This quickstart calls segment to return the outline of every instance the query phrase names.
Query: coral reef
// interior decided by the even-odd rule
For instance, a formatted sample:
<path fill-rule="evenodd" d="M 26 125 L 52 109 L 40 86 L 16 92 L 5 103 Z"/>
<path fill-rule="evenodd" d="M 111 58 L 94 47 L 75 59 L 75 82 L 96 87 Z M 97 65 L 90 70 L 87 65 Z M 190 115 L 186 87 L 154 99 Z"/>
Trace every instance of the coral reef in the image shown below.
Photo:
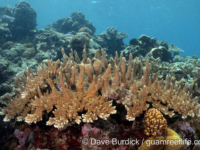
<path fill-rule="evenodd" d="M 96 29 L 94 25 L 89 21 L 85 19 L 85 15 L 79 12 L 73 12 L 71 15 L 71 17 L 65 17 L 60 19 L 56 21 L 51 25 L 50 24 L 49 28 L 52 28 L 57 31 L 62 33 L 66 33 L 65 34 L 69 32 L 74 31 L 78 32 L 81 28 L 86 27 L 91 31 L 92 31 L 92 34 L 94 34 Z"/>
<path fill-rule="evenodd" d="M 116 50 L 118 52 L 122 50 L 124 47 L 123 39 L 128 37 L 128 35 L 126 33 L 122 32 L 118 32 L 116 28 L 112 27 L 113 28 L 107 28 L 107 31 L 102 33 L 102 34 L 96 36 L 98 37 L 95 37 L 95 41 L 103 48 L 107 48 L 108 52 L 108 54 L 114 54 Z"/>
<path fill-rule="evenodd" d="M 176 46 L 177 45 L 171 44 L 169 47 L 169 51 L 172 52 L 174 52 L 174 55 L 178 55 L 176 54 L 181 53 L 185 52 Z"/>
<path fill-rule="evenodd" d="M 85 32 L 89 34 L 89 35 L 93 35 L 93 32 L 87 27 L 83 27 L 81 28 L 80 28 L 78 32 Z"/>
<path fill-rule="evenodd" d="M 13 23 L 9 27 L 12 34 L 12 38 L 16 41 L 20 41 L 18 40 L 25 42 L 31 42 L 31 39 L 32 41 L 34 37 L 34 33 L 30 31 L 37 29 L 36 28 L 37 24 L 36 22 L 36 19 L 37 15 L 35 11 L 30 5 L 30 4 L 24 1 L 20 1 L 19 4 L 17 4 L 13 11 L 13 16 L 15 19 Z M 28 35 L 29 39 L 27 40 L 26 38 Z"/>
<path fill-rule="evenodd" d="M 13 11 L 12 7 L 11 7 L 8 5 L 4 7 L 0 7 L 0 16 L 5 15 L 12 16 L 12 11 Z"/>
<path fill-rule="evenodd" d="M 12 35 L 10 31 L 8 25 L 9 27 L 8 23 L 4 22 L 1 20 L 0 21 L 0 45 L 4 44 L 11 36 L 12 38 Z"/>
<path fill-rule="evenodd" d="M 84 48 L 84 46 L 88 47 L 89 43 L 89 38 L 85 37 L 87 36 L 81 35 L 77 35 L 75 36 L 71 39 L 70 44 L 72 49 L 77 51 L 78 52 L 82 51 Z"/>
<path fill-rule="evenodd" d="M 2 45 L 2 48 L 5 49 L 10 49 L 14 43 L 12 41 L 8 41 Z"/>
<path fill-rule="evenodd" d="M 32 42 L 34 38 L 35 34 L 33 31 L 35 30 L 37 25 L 36 20 L 37 15 L 35 11 L 30 5 L 30 4 L 24 1 L 20 1 L 18 5 L 17 3 L 14 8 L 13 8 L 9 6 L 1 7 L 0 10 L 0 16 L 4 15 L 4 16 L 9 19 L 6 20 L 0 20 L 0 39 L 5 40 L 4 42 L 11 40 L 15 42 L 19 42 L 24 43 Z M 12 21 L 8 21 L 8 20 L 12 18 Z"/>
<path fill-rule="evenodd" d="M 200 89 L 200 77 L 199 73 L 200 61 L 197 56 L 180 57 L 179 53 L 184 51 L 173 44 L 168 46 L 167 41 L 159 41 L 146 35 L 142 35 L 137 39 L 132 39 L 128 45 L 124 45 L 123 41 L 128 35 L 123 32 L 118 32 L 116 28 L 107 28 L 107 31 L 99 35 L 95 35 L 95 26 L 85 18 L 84 14 L 75 12 L 69 17 L 62 18 L 41 30 L 36 31 L 36 12 L 27 2 L 21 1 L 13 8 L 8 6 L 0 8 L 0 93 L 1 97 L 0 110 L 0 130 L 0 143 L 2 149 L 56 149 L 60 150 L 73 149 L 113 149 L 117 150 L 156 149 L 195 149 L 199 147 L 194 145 L 194 141 L 199 140 L 200 130 L 200 107 L 199 103 Z M 167 144 L 154 145 L 148 142 L 167 140 L 178 141 L 182 142 L 187 139 L 191 140 L 191 146 L 187 143 L 181 143 L 177 145 Z M 82 143 L 86 139 L 92 142 L 96 139 L 108 143 Z M 113 139 L 118 140 L 116 144 L 111 143 Z M 131 143 L 137 140 L 135 144 Z"/>
<path fill-rule="evenodd" d="M 1 114 L 6 114 L 4 121 L 9 121 L 18 114 L 20 114 L 17 118 L 18 122 L 24 120 L 28 123 L 35 123 L 42 120 L 42 112 L 46 110 L 49 114 L 52 110 L 55 117 L 50 117 L 46 125 L 53 125 L 57 128 L 62 128 L 71 123 L 76 122 L 78 125 L 83 119 L 83 122 L 92 122 L 98 118 L 107 119 L 110 115 L 116 113 L 115 106 L 112 106 L 112 100 L 107 100 L 105 96 L 116 90 L 119 85 L 123 85 L 129 90 L 127 95 L 124 95 L 122 103 L 125 107 L 127 111 L 127 115 L 126 116 L 127 120 L 132 121 L 146 110 L 147 110 L 149 106 L 146 102 L 152 103 L 152 106 L 171 118 L 175 112 L 179 113 L 184 119 L 188 116 L 194 117 L 195 115 L 199 116 L 199 106 L 197 103 L 197 98 L 192 98 L 188 91 L 188 84 L 181 88 L 177 84 L 173 84 L 173 81 L 167 75 L 166 81 L 155 79 L 153 80 L 150 76 L 150 66 L 148 58 L 146 61 L 146 66 L 143 70 L 141 67 L 138 75 L 136 69 L 131 77 L 132 64 L 130 60 L 126 72 L 126 62 L 125 58 L 122 58 L 120 63 L 116 60 L 116 64 L 120 64 L 119 66 L 108 64 L 104 51 L 102 51 L 102 57 L 98 50 L 92 64 L 86 58 L 82 61 L 87 60 L 84 64 L 79 64 L 79 72 L 77 69 L 76 65 L 72 67 L 72 63 L 69 58 L 68 59 L 64 53 L 64 60 L 63 64 L 59 61 L 53 62 L 48 61 L 48 66 L 42 64 L 41 68 L 37 69 L 37 76 L 33 75 L 30 70 L 26 72 L 27 78 L 26 82 L 22 77 L 23 86 L 16 80 L 16 85 L 22 90 L 14 92 L 19 96 L 14 100 L 7 95 L 9 99 L 9 104 L 1 110 Z M 55 87 L 52 80 L 57 76 L 63 90 L 59 92 Z M 101 95 L 99 95 L 99 91 L 101 91 Z M 29 114 L 30 110 L 34 110 Z M 82 116 L 79 115 L 82 111 Z"/>
<path fill-rule="evenodd" d="M 156 58 L 160 57 L 161 60 L 166 62 L 170 62 L 171 60 L 171 54 L 165 47 L 161 46 L 160 47 L 154 48 L 151 49 L 150 53 L 152 53 L 153 57 Z"/>
<path fill-rule="evenodd" d="M 24 46 L 29 48 L 32 47 L 33 47 L 33 43 L 25 43 Z"/>
<path fill-rule="evenodd" d="M 169 49 L 168 43 L 164 41 L 156 41 L 156 38 L 150 38 L 150 37 L 146 35 L 142 35 L 137 39 L 131 39 L 129 43 L 130 45 L 125 48 L 122 52 L 125 53 L 126 58 L 128 58 L 129 53 L 132 53 L 133 57 L 133 58 L 143 56 L 141 57 L 146 57 L 147 54 L 152 53 L 152 55 L 154 58 L 158 58 L 158 57 L 162 60 L 160 61 L 171 62 L 172 57 L 171 54 L 172 51 L 167 50 Z"/>

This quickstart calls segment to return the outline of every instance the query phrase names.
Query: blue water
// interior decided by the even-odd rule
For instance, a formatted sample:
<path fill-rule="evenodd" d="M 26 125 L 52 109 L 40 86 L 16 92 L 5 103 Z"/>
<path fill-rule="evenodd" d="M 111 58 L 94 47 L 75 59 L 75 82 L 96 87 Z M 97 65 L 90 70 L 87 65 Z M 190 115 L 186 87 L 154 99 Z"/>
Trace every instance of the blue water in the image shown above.
<path fill-rule="evenodd" d="M 38 24 L 37 29 L 41 29 L 45 27 L 47 23 L 51 23 L 63 17 L 69 17 L 71 13 L 76 11 L 85 14 L 87 20 L 90 20 L 96 27 L 96 35 L 101 33 L 109 27 L 116 27 L 119 32 L 121 31 L 126 32 L 130 37 L 123 41 L 127 44 L 131 38 L 138 38 L 140 35 L 145 34 L 151 37 L 155 37 L 159 40 L 163 40 L 168 41 L 169 45 L 173 43 L 186 52 L 180 55 L 183 56 L 190 56 L 195 55 L 200 57 L 200 0 L 132 0 L 25 0 L 37 11 L 37 22 Z M 13 8 L 19 1 L 17 0 L 0 0 L 0 6 L 4 6 L 9 5 Z"/>

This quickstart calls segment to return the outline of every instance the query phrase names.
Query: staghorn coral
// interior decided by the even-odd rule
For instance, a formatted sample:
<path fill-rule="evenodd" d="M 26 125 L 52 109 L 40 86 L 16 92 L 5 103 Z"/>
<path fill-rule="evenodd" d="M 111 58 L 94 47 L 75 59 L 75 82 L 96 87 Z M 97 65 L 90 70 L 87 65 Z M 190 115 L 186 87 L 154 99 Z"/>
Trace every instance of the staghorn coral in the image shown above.
<path fill-rule="evenodd" d="M 151 109 L 150 109 L 146 112 L 144 120 L 144 125 L 145 129 L 144 131 L 147 136 L 157 136 L 159 134 L 163 134 L 161 133 L 167 129 L 167 122 L 166 120 L 161 113 L 157 109 L 153 108 Z"/>
<path fill-rule="evenodd" d="M 57 108 L 53 111 L 55 118 L 50 118 L 46 125 L 53 125 L 57 128 L 61 128 L 65 126 L 70 121 L 75 120 L 75 122 L 79 124 L 81 121 L 81 116 L 78 115 L 78 112 L 87 111 L 87 113 L 82 115 L 83 122 L 93 122 L 93 120 L 97 120 L 98 116 L 103 119 L 107 119 L 110 114 L 116 113 L 115 107 L 112 107 L 112 101 L 108 101 L 102 96 L 98 96 L 98 91 L 100 87 L 100 78 L 97 80 L 95 76 L 93 76 L 93 80 L 89 89 L 85 88 L 83 84 L 84 72 L 84 64 L 80 64 L 80 72 L 79 76 L 75 65 L 72 68 L 71 80 L 70 82 L 71 86 L 76 86 L 76 90 L 74 91 L 70 88 L 67 80 L 69 79 L 66 74 L 66 83 L 63 82 L 63 77 L 62 73 L 66 73 L 66 66 L 57 68 L 60 63 L 59 61 L 51 64 L 50 60 L 48 63 L 48 67 L 43 66 L 38 72 L 38 76 L 34 78 L 32 74 L 28 75 L 26 84 L 24 82 L 26 88 L 22 87 L 16 79 L 16 82 L 19 88 L 23 91 L 20 96 L 18 93 L 18 98 L 13 102 L 9 96 L 10 101 L 7 108 L 5 108 L 0 112 L 7 115 L 6 116 L 3 121 L 8 121 L 13 118 L 17 113 L 21 116 L 17 117 L 18 121 L 24 120 L 28 123 L 35 123 L 42 120 L 42 112 L 46 110 L 48 113 L 52 111 L 54 106 Z M 56 73 L 60 82 L 62 86 L 63 91 L 58 91 L 55 87 L 50 77 L 54 76 Z M 47 82 L 51 89 L 51 93 L 47 91 L 42 95 L 42 87 L 47 87 Z M 27 113 L 31 111 L 31 114 L 27 114 Z M 79 79 L 77 83 L 78 77 Z"/>
<path fill-rule="evenodd" d="M 116 114 L 117 110 L 111 100 L 107 99 L 107 95 L 111 94 L 118 90 L 125 89 L 125 93 L 121 95 L 120 103 L 125 106 L 127 112 L 126 117 L 127 120 L 132 121 L 149 108 L 149 103 L 164 114 L 172 117 L 176 111 L 178 113 L 184 118 L 188 116 L 194 117 L 195 115 L 199 115 L 199 105 L 197 102 L 197 98 L 193 98 L 188 89 L 188 84 L 182 87 L 182 82 L 174 82 L 173 78 L 169 76 L 166 76 L 166 80 L 159 80 L 156 75 L 151 73 L 151 65 L 148 58 L 146 60 L 144 69 L 142 66 L 141 62 L 138 63 L 137 59 L 132 60 L 132 55 L 129 56 L 129 62 L 127 67 L 126 60 L 121 54 L 118 63 L 118 54 L 116 54 L 116 58 L 112 60 L 109 65 L 106 58 L 106 54 L 102 49 L 101 51 L 97 50 L 95 56 L 92 60 L 88 59 L 85 50 L 83 53 L 83 58 L 82 63 L 75 63 L 76 59 L 73 58 L 73 50 L 69 58 L 62 49 L 63 57 L 63 62 L 57 61 L 56 62 L 48 61 L 48 66 L 43 64 L 41 68 L 37 70 L 37 75 L 33 75 L 30 70 L 26 72 L 27 80 L 22 79 L 23 86 L 16 79 L 16 84 L 22 91 L 15 91 L 17 98 L 14 100 L 8 96 L 9 102 L 1 111 L 1 115 L 6 115 L 3 121 L 9 121 L 17 115 L 17 120 L 20 121 L 24 120 L 28 123 L 35 123 L 42 120 L 43 111 L 49 114 L 52 112 L 54 116 L 50 116 L 47 125 L 53 125 L 57 128 L 62 128 L 73 123 L 87 122 L 88 123 L 98 119 L 99 117 L 105 120 L 112 114 Z M 60 83 L 61 87 L 57 89 L 54 83 L 55 78 Z"/>

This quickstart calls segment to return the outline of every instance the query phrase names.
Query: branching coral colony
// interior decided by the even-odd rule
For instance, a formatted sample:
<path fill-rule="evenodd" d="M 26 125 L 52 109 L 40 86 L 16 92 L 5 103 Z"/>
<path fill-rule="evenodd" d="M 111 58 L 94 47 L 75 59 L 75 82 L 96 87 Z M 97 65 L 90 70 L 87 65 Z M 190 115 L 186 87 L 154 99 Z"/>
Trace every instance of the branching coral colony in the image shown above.
<path fill-rule="evenodd" d="M 9 100 L 7 105 L 1 110 L 1 114 L 5 116 L 4 121 L 9 121 L 16 116 L 18 121 L 24 121 L 30 124 L 35 123 L 42 120 L 44 110 L 48 113 L 53 112 L 46 124 L 49 125 L 53 125 L 57 128 L 62 128 L 71 123 L 92 122 L 98 118 L 107 119 L 110 115 L 116 113 L 116 109 L 113 103 L 115 99 L 118 105 L 120 103 L 126 107 L 127 112 L 126 119 L 132 121 L 141 114 L 148 109 L 150 105 L 162 112 L 162 113 L 171 117 L 177 112 L 184 118 L 188 116 L 194 117 L 196 115 L 200 115 L 200 106 L 197 102 L 197 98 L 193 98 L 189 91 L 189 85 L 187 84 L 183 85 L 182 81 L 176 82 L 173 76 L 166 76 L 165 80 L 159 78 L 158 70 L 164 68 L 166 65 L 173 73 L 173 68 L 170 69 L 166 64 L 160 64 L 159 59 L 154 59 L 150 56 L 144 60 L 137 58 L 132 60 L 132 56 L 130 53 L 128 66 L 125 59 L 121 53 L 119 60 L 117 52 L 114 60 L 112 57 L 109 62 L 106 58 L 106 55 L 104 51 L 97 50 L 95 57 L 90 60 L 86 54 L 86 50 L 83 51 L 83 60 L 81 62 L 76 53 L 71 52 L 70 57 L 67 56 L 62 48 L 63 62 L 59 60 L 55 62 L 49 60 L 47 64 L 42 64 L 40 68 L 36 68 L 37 76 L 32 73 L 30 67 L 26 74 L 26 79 L 22 78 L 20 80 L 16 79 L 16 85 L 20 90 L 15 89 L 16 97 L 17 98 L 13 99 L 7 95 Z M 113 99 L 109 98 L 113 96 Z"/>

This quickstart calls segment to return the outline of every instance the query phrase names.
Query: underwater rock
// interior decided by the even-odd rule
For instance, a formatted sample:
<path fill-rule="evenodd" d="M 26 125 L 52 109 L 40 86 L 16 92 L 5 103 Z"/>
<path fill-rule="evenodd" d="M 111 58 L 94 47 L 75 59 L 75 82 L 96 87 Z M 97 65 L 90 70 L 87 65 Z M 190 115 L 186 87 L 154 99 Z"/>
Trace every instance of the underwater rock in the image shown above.
<path fill-rule="evenodd" d="M 168 42 L 166 41 L 157 41 L 157 43 L 159 46 L 163 46 L 164 47 L 168 50 L 169 49 Z"/>
<path fill-rule="evenodd" d="M 170 62 L 171 60 L 171 53 L 168 51 L 167 50 L 165 47 L 161 46 L 157 48 L 154 48 L 149 52 L 152 53 L 154 58 L 156 58 L 160 57 L 161 61 L 163 61 Z"/>
<path fill-rule="evenodd" d="M 10 49 L 14 43 L 11 41 L 7 41 L 7 42 L 3 44 L 2 48 L 5 49 Z"/>
<path fill-rule="evenodd" d="M 123 39 L 128 37 L 128 35 L 126 33 L 122 32 L 118 32 L 116 28 L 112 27 L 113 28 L 107 28 L 107 31 L 100 34 L 95 37 L 95 41 L 103 48 L 107 48 L 108 50 L 108 54 L 114 54 L 116 50 L 118 52 L 122 50 L 123 48 L 124 50 L 124 44 Z"/>
<path fill-rule="evenodd" d="M 172 52 L 168 51 L 168 43 L 165 41 L 156 41 L 156 38 L 150 38 L 150 37 L 146 35 L 142 35 L 137 39 L 131 39 L 129 43 L 131 45 L 127 46 L 123 51 L 128 55 L 124 55 L 127 57 L 128 60 L 128 57 L 129 53 L 132 53 L 133 58 L 138 57 L 136 56 L 140 56 L 144 57 L 148 55 L 146 54 L 149 54 L 149 52 L 153 54 L 152 56 L 155 58 L 161 57 L 161 60 L 164 61 L 170 62 L 171 60 L 171 53 Z"/>
<path fill-rule="evenodd" d="M 141 50 L 145 50 L 146 52 L 144 53 L 147 53 L 151 51 L 151 49 L 156 47 L 156 38 L 152 37 L 154 38 L 150 38 L 150 37 L 146 35 L 142 35 L 137 39 L 133 39 L 129 41 L 130 45 L 133 45 L 139 47 L 136 49 Z"/>
<path fill-rule="evenodd" d="M 13 12 L 13 8 L 10 6 L 8 5 L 4 7 L 0 7 L 0 16 L 5 15 L 12 16 Z"/>
<path fill-rule="evenodd" d="M 93 32 L 87 27 L 83 27 L 79 29 L 78 32 L 85 32 L 89 34 L 89 35 L 93 35 Z"/>
<path fill-rule="evenodd" d="M 186 63 L 193 61 L 197 61 L 196 57 L 187 56 L 183 56 L 185 57 L 182 57 L 182 61 Z"/>
<path fill-rule="evenodd" d="M 49 54 L 45 52 L 39 51 L 41 52 L 39 52 L 35 55 L 35 59 L 39 62 L 41 62 L 46 59 L 49 59 Z"/>
<path fill-rule="evenodd" d="M 29 48 L 32 47 L 33 47 L 33 43 L 26 43 L 22 45 L 24 45 L 24 46 Z"/>
<path fill-rule="evenodd" d="M 67 36 L 63 36 L 63 34 L 55 31 L 51 29 L 52 30 L 48 30 L 42 29 L 41 31 L 40 29 L 34 40 L 34 42 L 33 44 L 37 51 L 37 53 L 41 53 L 37 55 L 36 60 L 40 62 L 45 58 L 46 59 L 51 59 L 60 58 L 59 53 L 61 56 L 61 49 L 62 47 L 70 51 L 70 46 L 69 42 L 73 36 L 74 35 Z M 48 54 L 44 54 L 45 51 Z"/>
<path fill-rule="evenodd" d="M 22 56 L 26 58 L 30 58 L 34 56 L 35 56 L 36 52 L 34 48 L 28 48 L 23 52 Z"/>
<path fill-rule="evenodd" d="M 35 33 L 31 31 L 35 30 L 37 25 L 36 20 L 37 15 L 35 10 L 30 6 L 30 4 L 24 1 L 20 1 L 13 10 L 13 16 L 15 19 L 11 25 L 10 23 L 10 27 L 9 27 L 13 36 L 13 39 L 16 41 L 22 41 L 27 43 L 32 41 L 34 37 Z M 28 37 L 30 38 L 27 38 Z"/>
<path fill-rule="evenodd" d="M 11 92 L 12 88 L 9 84 L 5 83 L 1 84 L 0 85 L 0 93 L 3 93 Z M 2 94 L 0 94 L 0 95 L 1 95 Z"/>
<path fill-rule="evenodd" d="M 105 48 L 106 46 L 107 48 L 107 44 L 105 40 L 104 41 L 104 37 L 107 35 L 105 34 L 99 34 L 101 35 L 97 35 L 95 38 L 95 40 L 100 46 Z"/>
<path fill-rule="evenodd" d="M 179 55 L 179 53 L 183 53 L 185 52 L 176 46 L 177 45 L 172 44 L 168 47 L 170 48 L 168 49 L 170 52 L 174 52 L 174 56 L 177 55 Z"/>
<path fill-rule="evenodd" d="M 110 37 L 111 38 L 115 38 L 116 37 L 118 32 L 117 29 L 112 27 L 113 28 L 107 28 L 107 33 Z"/>
<path fill-rule="evenodd" d="M 140 42 L 141 40 L 141 46 L 139 47 L 143 48 L 148 52 L 153 48 L 156 46 L 156 38 L 152 37 L 151 39 L 150 37 L 145 35 L 141 35 L 138 39 Z"/>
<path fill-rule="evenodd" d="M 5 60 L 1 58 L 0 61 L 0 79 L 1 77 L 0 83 L 4 81 L 2 80 L 5 80 L 7 77 L 6 73 L 7 75 L 7 72 L 6 72 L 10 64 L 9 61 Z"/>
<path fill-rule="evenodd" d="M 181 62 L 182 59 L 181 58 L 179 55 L 175 55 L 172 60 L 174 62 Z"/>
<path fill-rule="evenodd" d="M 62 33 L 66 33 L 65 34 L 72 31 L 78 32 L 80 28 L 86 27 L 92 31 L 92 36 L 95 33 L 96 29 L 94 25 L 89 21 L 85 19 L 85 15 L 79 12 L 73 12 L 71 15 L 71 17 L 65 17 L 60 19 L 56 21 L 51 25 L 49 25 L 49 28 L 52 28 L 57 31 Z"/>
<path fill-rule="evenodd" d="M 14 149 L 17 150 L 23 150 L 24 149 L 25 150 L 26 149 L 25 144 L 27 139 L 31 133 L 31 129 L 30 128 L 26 128 L 23 132 L 17 129 L 16 129 L 14 133 L 15 137 L 18 139 L 19 145 Z"/>
<path fill-rule="evenodd" d="M 47 30 L 41 29 L 43 30 L 39 30 L 38 34 L 35 37 L 34 41 L 34 45 L 36 45 L 36 49 L 39 50 L 45 51 L 50 50 L 56 50 L 60 48 L 61 47 L 66 47 L 64 46 L 65 44 L 65 40 L 64 42 L 61 38 L 61 33 L 56 32 L 56 31 L 51 30 Z"/>
<path fill-rule="evenodd" d="M 38 34 L 35 36 L 34 43 L 43 42 L 51 43 L 50 42 L 50 41 L 54 42 L 52 41 L 58 41 L 59 39 L 59 37 L 61 34 L 55 31 L 51 30 L 48 30 L 43 29 L 39 30 Z"/>
<path fill-rule="evenodd" d="M 0 56 L 0 80 L 1 78 L 0 83 L 0 96 L 6 94 L 4 93 L 11 92 L 12 90 L 12 88 L 14 84 L 10 83 L 12 82 L 11 76 L 13 75 L 13 71 L 11 70 L 10 69 L 11 62 L 7 60 L 6 60 Z"/>
<path fill-rule="evenodd" d="M 47 47 L 47 42 L 42 42 L 40 43 L 39 43 L 36 45 L 37 49 L 38 50 L 47 51 L 48 45 Z"/>
<path fill-rule="evenodd" d="M 193 128 L 192 128 L 188 122 L 184 122 L 180 121 L 178 124 L 178 128 L 183 132 L 185 138 L 189 139 L 194 138 L 195 132 Z"/>
<path fill-rule="evenodd" d="M 10 61 L 11 61 L 16 57 L 18 57 L 18 55 L 16 51 L 17 50 L 10 48 L 12 49 L 8 50 L 6 49 L 1 52 L 1 56 Z"/>
<path fill-rule="evenodd" d="M 1 44 L 5 43 L 6 39 L 10 37 L 12 37 L 12 35 L 8 27 L 8 23 L 2 22 L 0 19 L 0 44 Z"/>
<path fill-rule="evenodd" d="M 15 19 L 16 18 L 6 15 L 2 15 L 0 18 L 1 20 L 5 22 L 12 23 Z"/>
<path fill-rule="evenodd" d="M 77 35 L 73 37 L 70 42 L 70 45 L 72 49 L 77 51 L 78 52 L 82 52 L 84 48 L 84 46 L 88 47 L 89 45 L 89 41 L 90 39 L 83 35 Z"/>
<path fill-rule="evenodd" d="M 22 55 L 22 54 L 26 49 L 26 48 L 23 44 L 17 43 L 16 45 L 11 48 L 11 49 L 15 49 L 18 54 L 21 55 Z"/>
<path fill-rule="evenodd" d="M 121 51 L 123 53 L 127 60 L 128 60 L 130 52 L 132 55 L 133 60 L 135 57 L 143 56 L 144 57 L 146 53 L 145 54 L 142 50 L 138 51 L 138 49 L 139 47 L 131 45 L 128 45 L 125 49 Z"/>

